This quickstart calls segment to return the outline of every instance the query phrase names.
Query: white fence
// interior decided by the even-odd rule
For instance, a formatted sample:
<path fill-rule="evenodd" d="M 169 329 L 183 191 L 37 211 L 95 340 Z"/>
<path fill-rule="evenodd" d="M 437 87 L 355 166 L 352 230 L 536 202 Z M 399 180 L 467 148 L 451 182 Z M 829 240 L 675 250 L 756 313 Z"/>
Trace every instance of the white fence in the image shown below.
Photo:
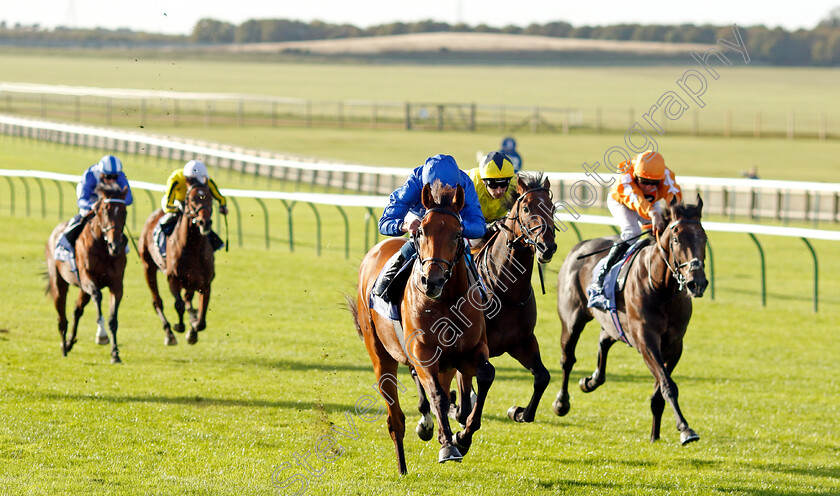
<path fill-rule="evenodd" d="M 387 195 L 404 182 L 410 168 L 372 166 L 323 162 L 316 159 L 305 159 L 193 140 L 181 141 L 140 133 L 72 124 L 64 124 L 0 115 L 0 134 L 42 140 L 76 146 L 92 147 L 117 154 L 128 153 L 184 162 L 199 157 L 212 167 L 237 171 L 308 186 L 313 189 L 317 186 L 347 192 Z M 832 222 L 840 222 L 840 184 L 830 183 L 693 177 L 680 175 L 678 179 L 687 200 L 698 194 L 704 197 L 705 212 L 731 217 L 747 217 L 754 220 L 769 219 L 783 221 Z M 592 180 L 582 173 L 548 173 L 556 198 L 565 202 L 571 198 L 571 190 L 576 182 Z M 596 191 L 595 198 L 585 198 L 578 203 L 604 208 L 606 200 L 606 190 L 599 187 L 588 191 Z M 569 205 L 580 211 L 577 205 L 569 200 Z"/>

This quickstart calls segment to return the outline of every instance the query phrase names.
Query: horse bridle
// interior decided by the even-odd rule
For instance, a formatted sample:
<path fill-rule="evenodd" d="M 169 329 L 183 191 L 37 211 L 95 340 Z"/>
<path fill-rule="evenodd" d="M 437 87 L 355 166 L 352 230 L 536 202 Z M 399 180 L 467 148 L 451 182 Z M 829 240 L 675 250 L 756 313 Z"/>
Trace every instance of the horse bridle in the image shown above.
<path fill-rule="evenodd" d="M 207 209 L 207 210 L 211 209 L 211 204 L 201 204 L 198 208 L 194 208 L 192 204 L 189 200 L 189 196 L 191 191 L 198 186 L 193 185 L 188 188 L 186 195 L 186 208 L 184 209 L 184 213 L 189 219 L 190 217 L 192 223 L 196 222 L 198 215 L 201 211 Z M 200 194 L 204 194 L 203 192 Z"/>
<path fill-rule="evenodd" d="M 680 270 L 685 267 L 688 267 L 689 272 L 697 270 L 704 269 L 704 262 L 695 257 L 683 263 L 677 264 L 675 251 L 672 247 L 671 252 L 673 260 L 673 265 L 669 261 L 664 249 L 660 243 L 661 235 L 656 240 L 658 251 L 661 257 L 678 284 L 678 292 L 684 291 L 687 280 Z M 678 224 L 702 224 L 697 220 L 692 220 L 680 219 L 673 222 L 666 227 L 666 231 L 670 231 L 669 237 L 673 239 L 675 229 Z M 653 283 L 650 268 L 650 258 L 648 261 L 648 276 L 651 287 Z"/>
<path fill-rule="evenodd" d="M 510 211 L 511 213 L 515 213 L 513 217 L 507 216 L 506 219 L 514 219 L 515 226 L 519 227 L 521 234 L 508 241 L 508 248 L 513 249 L 515 245 L 521 241 L 527 246 L 533 246 L 535 251 L 543 252 L 547 251 L 545 245 L 537 240 L 537 236 L 547 227 L 542 222 L 540 225 L 528 228 L 519 216 L 519 208 L 522 201 L 528 194 L 540 191 L 547 191 L 549 194 L 549 200 L 551 203 L 552 194 L 550 189 L 543 187 L 538 188 L 530 189 L 526 191 L 518 197 Z M 498 225 L 515 235 L 515 232 L 502 223 Z M 552 222 L 552 228 L 556 228 Z"/>
<path fill-rule="evenodd" d="M 125 204 L 125 200 L 117 198 L 105 198 L 98 201 L 98 203 L 102 203 L 107 204 L 112 203 Z M 100 229 L 102 230 L 103 238 L 105 233 L 116 228 L 116 225 L 111 225 L 106 227 L 102 225 L 100 220 Z M 94 210 L 98 211 L 99 205 L 98 204 Z M 92 230 L 92 224 L 91 227 Z"/>
<path fill-rule="evenodd" d="M 464 253 L 463 228 L 458 232 L 458 238 L 457 243 L 458 247 L 455 256 L 452 261 L 435 257 L 430 257 L 419 259 L 421 271 L 425 263 L 430 263 L 439 267 L 444 273 L 444 286 L 451 277 L 455 266 L 458 264 Z M 458 221 L 460 226 L 461 219 L 459 215 L 449 209 L 437 207 L 426 210 L 422 220 L 431 213 L 444 213 L 455 217 Z M 412 243 L 414 243 L 419 257 L 418 229 L 412 237 Z M 446 264 L 446 268 L 441 264 Z"/>

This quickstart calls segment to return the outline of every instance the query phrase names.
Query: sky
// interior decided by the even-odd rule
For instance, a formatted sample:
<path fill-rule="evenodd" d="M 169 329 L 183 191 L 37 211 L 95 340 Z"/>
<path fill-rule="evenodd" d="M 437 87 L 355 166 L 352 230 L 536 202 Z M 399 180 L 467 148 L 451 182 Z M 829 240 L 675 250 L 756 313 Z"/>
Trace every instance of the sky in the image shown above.
<path fill-rule="evenodd" d="M 732 0 L 672 1 L 634 0 L 577 0 L 429 0 L 404 2 L 391 0 L 310 0 L 306 1 L 270 0 L 2 0 L 0 19 L 10 25 L 18 23 L 26 25 L 38 24 L 46 29 L 61 26 L 84 28 L 102 27 L 110 29 L 125 28 L 142 31 L 172 34 L 189 34 L 198 19 L 209 18 L 239 24 L 250 19 L 284 18 L 305 21 L 320 20 L 333 23 L 347 23 L 362 27 L 399 21 L 407 22 L 428 19 L 451 23 L 464 22 L 470 25 L 485 24 L 500 27 L 510 24 L 522 26 L 559 20 L 575 25 L 605 25 L 621 23 L 656 24 L 677 24 L 682 23 L 748 26 L 758 24 L 789 29 L 812 28 L 835 7 L 840 6 L 840 0 L 799 0 L 792 9 L 790 2 L 758 3 Z"/>

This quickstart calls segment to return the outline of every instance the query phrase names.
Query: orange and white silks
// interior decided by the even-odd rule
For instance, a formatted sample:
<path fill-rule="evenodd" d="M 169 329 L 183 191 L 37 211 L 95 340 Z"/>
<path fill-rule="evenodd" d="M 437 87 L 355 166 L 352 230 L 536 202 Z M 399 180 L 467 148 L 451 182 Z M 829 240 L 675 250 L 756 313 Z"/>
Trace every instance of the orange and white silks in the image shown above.
<path fill-rule="evenodd" d="M 677 201 L 682 201 L 681 190 L 675 179 L 673 172 L 666 168 L 665 171 L 665 177 L 656 189 L 653 201 L 649 201 L 639 186 L 634 179 L 632 171 L 622 172 L 619 177 L 617 182 L 611 187 L 610 196 L 616 201 L 636 212 L 642 217 L 649 220 L 651 217 L 651 211 L 654 209 L 653 204 L 660 200 L 664 199 L 667 205 L 676 197 Z"/>

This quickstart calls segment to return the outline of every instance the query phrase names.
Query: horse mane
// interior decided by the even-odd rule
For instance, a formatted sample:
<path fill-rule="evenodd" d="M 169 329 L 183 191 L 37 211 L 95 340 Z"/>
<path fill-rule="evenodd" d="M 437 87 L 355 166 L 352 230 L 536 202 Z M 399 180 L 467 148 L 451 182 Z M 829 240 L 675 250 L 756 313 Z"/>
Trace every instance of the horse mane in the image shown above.
<path fill-rule="evenodd" d="M 95 191 L 102 194 L 103 196 L 110 197 L 114 195 L 122 193 L 122 188 L 115 182 L 109 184 L 103 183 L 99 184 L 95 189 Z"/>
<path fill-rule="evenodd" d="M 681 217 L 686 218 L 701 218 L 701 213 L 697 206 L 693 204 L 687 204 L 680 202 L 672 206 L 675 212 L 679 213 Z"/>
<path fill-rule="evenodd" d="M 440 207 L 451 207 L 454 201 L 456 192 L 456 188 L 454 188 L 441 182 L 440 180 L 436 180 L 431 186 L 431 193 L 433 201 Z"/>
<path fill-rule="evenodd" d="M 529 171 L 527 172 L 519 172 L 513 177 L 520 179 L 525 185 L 526 191 L 543 187 L 545 177 L 544 176 L 544 172 L 540 171 Z M 513 207 L 520 195 L 519 195 L 518 191 L 514 191 L 505 201 L 504 206 L 508 211 Z"/>

